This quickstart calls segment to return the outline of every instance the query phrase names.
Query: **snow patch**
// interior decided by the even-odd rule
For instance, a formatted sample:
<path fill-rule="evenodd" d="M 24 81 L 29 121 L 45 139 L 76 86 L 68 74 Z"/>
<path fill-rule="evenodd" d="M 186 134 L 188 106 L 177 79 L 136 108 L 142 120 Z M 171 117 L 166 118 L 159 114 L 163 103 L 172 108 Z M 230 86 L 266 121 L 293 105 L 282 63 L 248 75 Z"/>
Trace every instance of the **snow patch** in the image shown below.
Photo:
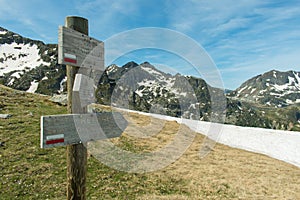
<path fill-rule="evenodd" d="M 140 90 L 136 90 L 135 92 L 138 96 L 142 97 L 143 95 L 142 91 Z"/>
<path fill-rule="evenodd" d="M 286 99 L 286 103 L 291 104 L 293 104 L 293 101 L 289 99 Z"/>
<path fill-rule="evenodd" d="M 13 71 L 18 71 L 18 73 L 21 73 L 24 69 L 24 71 L 28 71 L 38 66 L 43 65 L 50 66 L 51 63 L 45 62 L 42 60 L 40 55 L 39 54 L 39 49 L 37 45 L 23 44 L 18 44 L 14 42 L 15 43 L 9 44 L 4 44 L 0 45 L 0 57 L 4 60 L 0 65 L 0 76 Z"/>
<path fill-rule="evenodd" d="M 248 87 L 246 86 L 242 88 L 237 92 L 239 94 L 240 93 Z"/>
<path fill-rule="evenodd" d="M 15 78 L 13 78 L 9 81 L 8 86 L 14 85 L 13 84 L 15 80 Z"/>
<path fill-rule="evenodd" d="M 256 89 L 257 88 L 253 88 L 250 92 L 251 95 Z"/>
<path fill-rule="evenodd" d="M 0 31 L 0 35 L 5 35 L 7 32 L 8 31 Z"/>
<path fill-rule="evenodd" d="M 297 81 L 298 85 L 299 87 L 300 85 L 300 75 L 297 73 L 293 72 L 294 75 Z"/>
<path fill-rule="evenodd" d="M 30 87 L 26 92 L 31 93 L 35 93 L 38 88 L 39 82 L 36 80 L 35 80 L 31 82 L 31 86 Z"/>
<path fill-rule="evenodd" d="M 119 68 L 115 65 L 112 65 L 108 67 L 106 71 L 107 71 L 108 75 L 110 73 L 113 73 L 117 71 L 118 69 Z"/>
<path fill-rule="evenodd" d="M 141 66 L 141 70 L 142 68 L 143 70 L 148 72 L 148 73 L 157 75 L 162 76 L 162 74 L 155 70 L 151 68 L 143 66 Z"/>
<path fill-rule="evenodd" d="M 60 82 L 60 88 L 58 92 L 59 93 L 63 93 L 64 89 L 63 85 L 67 80 L 67 76 L 63 77 L 65 78 Z"/>

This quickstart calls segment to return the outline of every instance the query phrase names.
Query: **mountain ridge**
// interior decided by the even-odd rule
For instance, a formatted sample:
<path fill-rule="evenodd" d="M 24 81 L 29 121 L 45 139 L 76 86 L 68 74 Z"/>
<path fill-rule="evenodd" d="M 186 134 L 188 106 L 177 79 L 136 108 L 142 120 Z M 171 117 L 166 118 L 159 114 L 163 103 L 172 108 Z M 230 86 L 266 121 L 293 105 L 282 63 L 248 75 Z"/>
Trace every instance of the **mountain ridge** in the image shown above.
<path fill-rule="evenodd" d="M 289 71 L 287 72 L 271 71 L 257 76 L 244 82 L 240 87 L 233 91 L 222 90 L 211 86 L 203 79 L 191 76 L 186 76 L 178 74 L 172 75 L 159 70 L 148 62 L 137 64 L 133 60 L 120 67 L 114 64 L 107 67 L 103 73 L 97 85 L 96 94 L 97 102 L 109 105 L 115 105 L 141 111 L 207 121 L 211 121 L 214 116 L 223 116 L 212 105 L 212 94 L 223 98 L 222 102 L 226 102 L 226 118 L 225 123 L 246 126 L 252 126 L 268 128 L 296 130 L 300 130 L 300 113 L 298 100 L 300 103 L 300 72 Z M 48 95 L 62 94 L 66 93 L 66 66 L 57 64 L 57 44 L 44 44 L 43 42 L 29 39 L 0 27 L 0 83 L 15 89 Z M 285 116 L 278 116 L 278 109 L 285 114 Z M 258 95 L 260 91 L 264 91 L 263 95 Z M 280 96 L 276 99 L 275 93 Z M 286 84 L 286 88 L 282 87 Z"/>
<path fill-rule="evenodd" d="M 300 72 L 292 71 L 292 70 L 284 72 L 279 71 L 275 70 L 271 70 L 263 74 L 258 75 L 246 81 L 238 88 L 234 91 L 229 94 L 229 96 L 235 97 L 248 102 L 257 102 L 261 104 L 271 106 L 278 107 L 282 107 L 294 104 L 300 103 Z"/>

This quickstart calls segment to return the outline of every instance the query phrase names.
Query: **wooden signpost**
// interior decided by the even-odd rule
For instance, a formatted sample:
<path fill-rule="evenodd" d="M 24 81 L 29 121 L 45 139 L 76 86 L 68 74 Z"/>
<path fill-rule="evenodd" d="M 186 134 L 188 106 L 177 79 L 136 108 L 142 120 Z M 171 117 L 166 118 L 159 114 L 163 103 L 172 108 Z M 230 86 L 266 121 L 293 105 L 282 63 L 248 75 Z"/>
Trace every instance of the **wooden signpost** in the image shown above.
<path fill-rule="evenodd" d="M 93 141 L 119 137 L 123 131 L 127 126 L 127 122 L 119 112 L 111 113 L 113 112 L 104 112 L 102 113 L 74 114 L 43 116 L 41 118 L 41 148 L 47 148 L 77 144 Z M 115 124 L 117 120 L 118 124 Z"/>
<path fill-rule="evenodd" d="M 115 112 L 99 113 L 87 113 L 87 106 L 95 102 L 94 91 L 94 80 L 86 75 L 82 74 L 77 74 L 80 67 L 91 71 L 96 70 L 104 70 L 104 43 L 88 36 L 88 20 L 80 17 L 71 16 L 66 18 L 65 26 L 59 28 L 58 63 L 67 65 L 68 112 L 71 114 L 61 115 L 45 116 L 41 117 L 41 148 L 48 148 L 62 146 L 67 146 L 67 199 L 86 199 L 86 172 L 87 150 L 84 144 L 90 141 L 99 140 L 116 137 L 119 137 L 127 125 L 127 122 L 120 113 Z"/>
<path fill-rule="evenodd" d="M 88 68 L 93 67 L 103 67 L 104 71 L 104 43 L 88 36 L 73 29 L 64 26 L 60 26 L 59 29 L 58 61 L 61 64 L 72 65 L 72 66 Z"/>

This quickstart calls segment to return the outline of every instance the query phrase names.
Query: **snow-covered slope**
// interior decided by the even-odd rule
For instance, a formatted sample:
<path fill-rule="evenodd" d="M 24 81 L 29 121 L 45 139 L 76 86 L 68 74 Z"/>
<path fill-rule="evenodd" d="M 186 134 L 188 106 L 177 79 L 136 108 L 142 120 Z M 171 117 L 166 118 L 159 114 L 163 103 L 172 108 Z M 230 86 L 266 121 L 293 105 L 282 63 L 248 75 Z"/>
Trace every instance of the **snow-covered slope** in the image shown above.
<path fill-rule="evenodd" d="M 0 76 L 2 76 L 7 73 L 14 72 L 11 76 L 17 79 L 21 77 L 24 73 L 29 71 L 34 68 L 41 65 L 50 66 L 50 64 L 52 63 L 43 61 L 40 54 L 39 53 L 39 49 L 37 45 L 35 44 L 23 44 L 25 43 L 18 44 L 15 42 L 11 43 L 13 44 L 1 44 L 0 47 Z M 11 79 L 10 83 L 7 85 L 12 85 L 15 79 Z"/>
<path fill-rule="evenodd" d="M 193 120 L 149 113 L 138 112 L 140 114 L 146 115 L 165 120 L 174 121 L 184 124 L 196 132 L 207 136 L 217 142 L 223 144 L 233 147 L 249 151 L 263 154 L 279 160 L 281 160 L 294 165 L 300 168 L 300 132 L 276 130 L 257 128 L 245 127 L 200 121 Z M 136 112 L 136 111 L 125 110 L 128 112 Z"/>
<path fill-rule="evenodd" d="M 31 92 L 36 92 L 44 94 L 51 94 L 59 92 L 61 88 L 59 84 L 65 77 L 65 71 L 62 66 L 57 65 L 57 45 L 53 44 L 44 44 L 43 42 L 29 39 L 0 27 L 0 83 L 7 86 L 20 90 Z"/>

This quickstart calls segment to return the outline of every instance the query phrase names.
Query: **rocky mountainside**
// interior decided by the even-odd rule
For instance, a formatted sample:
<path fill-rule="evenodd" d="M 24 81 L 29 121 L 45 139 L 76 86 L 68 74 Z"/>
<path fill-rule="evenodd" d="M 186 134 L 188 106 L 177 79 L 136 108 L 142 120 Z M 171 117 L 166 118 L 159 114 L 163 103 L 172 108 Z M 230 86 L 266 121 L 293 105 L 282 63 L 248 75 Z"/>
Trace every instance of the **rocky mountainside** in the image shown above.
<path fill-rule="evenodd" d="M 105 71 L 99 82 L 99 87 L 96 94 L 99 103 L 110 104 L 120 107 L 128 108 L 141 111 L 158 113 L 177 117 L 181 117 L 205 120 L 209 118 L 211 113 L 211 105 L 210 90 L 223 95 L 224 97 L 224 93 L 220 89 L 212 88 L 202 79 L 189 76 L 183 76 L 179 74 L 173 75 L 162 72 L 157 69 L 148 62 L 143 63 L 140 65 L 134 62 L 130 62 L 121 67 L 114 65 L 109 66 Z M 196 108 L 200 108 L 200 112 Z"/>
<path fill-rule="evenodd" d="M 43 42 L 29 39 L 0 27 L 0 83 L 15 89 L 31 92 L 35 92 L 49 95 L 62 92 L 64 91 L 65 73 L 65 67 L 57 64 L 57 44 L 44 44 Z"/>
<path fill-rule="evenodd" d="M 276 114 L 278 110 L 269 109 L 267 110 L 252 103 L 230 97 L 225 98 L 224 91 L 210 86 L 202 79 L 190 76 L 183 76 L 179 74 L 173 75 L 167 74 L 158 70 L 148 62 L 143 63 L 139 65 L 133 62 L 130 62 L 121 67 L 114 65 L 107 67 L 99 82 L 99 86 L 96 93 L 98 102 L 104 104 L 127 108 L 141 111 L 167 115 L 171 116 L 198 119 L 206 121 L 211 121 L 213 115 L 223 113 L 214 113 L 214 110 L 211 99 L 212 94 L 222 97 L 226 104 L 226 116 L 225 123 L 233 124 L 243 126 L 298 130 L 299 126 L 298 117 L 296 117 L 296 113 L 300 112 L 298 108 L 279 111 L 287 114 L 281 117 Z"/>
<path fill-rule="evenodd" d="M 294 130 L 300 130 L 299 87 L 300 80 L 298 72 L 282 72 L 272 71 L 253 78 L 247 81 L 235 91 L 225 91 L 210 86 L 203 79 L 190 76 L 184 76 L 179 74 L 173 75 L 162 72 L 154 66 L 147 62 L 140 64 L 130 62 L 120 67 L 116 65 L 108 66 L 103 73 L 97 86 L 96 95 L 98 103 L 110 105 L 142 111 L 207 121 L 221 121 L 224 114 L 221 110 L 226 109 L 226 116 L 225 123 L 247 126 Z M 0 27 L 0 84 L 16 89 L 29 92 L 49 95 L 62 94 L 66 91 L 66 66 L 57 64 L 57 44 L 44 44 L 43 42 L 29 39 Z"/>
<path fill-rule="evenodd" d="M 229 94 L 229 96 L 239 99 L 243 101 L 256 103 L 273 107 L 278 107 L 278 108 L 296 104 L 300 102 L 300 72 L 292 71 L 282 72 L 273 70 L 260 75 L 259 75 L 245 82 L 237 89 Z"/>

